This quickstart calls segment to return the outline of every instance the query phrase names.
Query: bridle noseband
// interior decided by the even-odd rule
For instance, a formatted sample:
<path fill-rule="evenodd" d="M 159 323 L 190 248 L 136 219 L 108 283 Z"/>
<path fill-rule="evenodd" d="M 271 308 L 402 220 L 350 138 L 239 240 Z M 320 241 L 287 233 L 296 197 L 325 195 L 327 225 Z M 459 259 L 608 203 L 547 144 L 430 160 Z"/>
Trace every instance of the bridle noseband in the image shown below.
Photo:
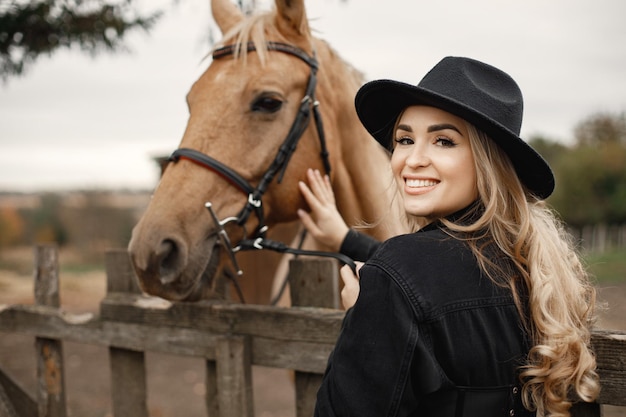
<path fill-rule="evenodd" d="M 247 195 L 247 201 L 237 216 L 219 220 L 212 208 L 212 204 L 208 201 L 205 205 L 216 225 L 220 242 L 226 249 L 238 275 L 242 274 L 234 255 L 238 250 L 268 249 L 281 252 L 308 254 L 334 257 L 345 263 L 353 265 L 352 260 L 340 254 L 314 251 L 304 251 L 287 247 L 279 242 L 272 242 L 266 239 L 267 226 L 265 220 L 262 198 L 273 179 L 278 175 L 277 182 L 281 182 L 289 161 L 297 146 L 299 140 L 308 126 L 313 113 L 321 149 L 320 154 L 326 173 L 330 174 L 330 165 L 321 116 L 319 110 L 319 104 L 315 99 L 315 91 L 317 80 L 318 63 L 314 55 L 310 56 L 303 50 L 295 46 L 278 42 L 266 42 L 267 51 L 276 51 L 295 56 L 309 65 L 310 72 L 304 96 L 301 102 L 295 119 L 290 128 L 273 161 L 256 187 L 230 167 L 215 159 L 194 149 L 180 148 L 174 151 L 169 158 L 172 163 L 182 159 L 186 159 L 216 173 Z M 247 52 L 256 51 L 256 46 L 251 41 L 245 45 L 228 45 L 217 49 L 212 53 L 213 60 L 240 53 L 242 48 Z M 234 248 L 224 226 L 232 221 L 244 229 L 244 238 Z M 245 228 L 245 224 L 253 211 L 257 216 L 259 223 L 254 233 L 248 238 Z"/>

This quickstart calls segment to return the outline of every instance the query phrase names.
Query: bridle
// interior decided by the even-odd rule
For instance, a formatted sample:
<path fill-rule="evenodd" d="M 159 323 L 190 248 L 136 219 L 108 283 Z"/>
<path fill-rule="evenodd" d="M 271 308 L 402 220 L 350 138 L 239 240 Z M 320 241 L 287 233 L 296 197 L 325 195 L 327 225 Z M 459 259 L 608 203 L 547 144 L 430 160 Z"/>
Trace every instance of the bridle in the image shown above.
<path fill-rule="evenodd" d="M 317 251 L 307 251 L 291 248 L 279 242 L 270 241 L 266 237 L 268 227 L 265 220 L 262 198 L 273 179 L 278 175 L 277 182 L 281 183 L 289 161 L 297 146 L 299 140 L 308 126 L 312 115 L 314 119 L 321 149 L 320 154 L 326 173 L 330 173 L 330 165 L 321 116 L 319 110 L 319 103 L 315 98 L 318 64 L 314 53 L 311 57 L 303 50 L 295 46 L 278 42 L 266 42 L 267 50 L 285 53 L 296 57 L 308 64 L 310 72 L 304 96 L 301 102 L 296 116 L 273 161 L 264 174 L 256 187 L 233 169 L 213 158 L 194 149 L 180 148 L 174 151 L 168 159 L 174 163 L 181 159 L 186 159 L 216 173 L 247 195 L 247 201 L 237 216 L 219 220 L 209 201 L 204 205 L 210 213 L 217 227 L 220 244 L 226 249 L 238 275 L 242 274 L 235 257 L 235 253 L 242 250 L 267 249 L 281 252 L 334 257 L 354 268 L 353 260 L 341 254 Z M 244 48 L 246 53 L 256 51 L 256 46 L 251 41 L 245 45 L 229 45 L 216 49 L 212 55 L 214 60 L 237 54 Z M 235 223 L 244 230 L 244 238 L 234 247 L 224 227 L 227 223 Z M 244 226 L 253 211 L 260 222 L 253 234 L 248 237 Z"/>

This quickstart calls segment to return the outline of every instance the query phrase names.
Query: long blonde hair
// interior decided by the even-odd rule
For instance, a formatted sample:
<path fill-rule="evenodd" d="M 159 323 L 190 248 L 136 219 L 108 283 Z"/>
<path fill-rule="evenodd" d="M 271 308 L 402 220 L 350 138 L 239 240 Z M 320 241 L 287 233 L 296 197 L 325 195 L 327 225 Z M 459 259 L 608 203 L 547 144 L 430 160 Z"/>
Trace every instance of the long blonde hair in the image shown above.
<path fill-rule="evenodd" d="M 451 222 L 442 220 L 453 232 L 467 239 L 482 269 L 497 284 L 511 287 L 519 310 L 531 337 L 532 345 L 526 363 L 521 369 L 524 405 L 530 409 L 537 409 L 539 415 L 568 416 L 572 401 L 571 394 L 575 393 L 579 399 L 589 402 L 597 398 L 600 389 L 594 354 L 590 348 L 590 328 L 594 320 L 595 291 L 576 251 L 570 236 L 548 206 L 530 194 L 521 184 L 509 159 L 497 144 L 469 123 L 468 130 L 477 173 L 478 202 L 470 216 L 473 222 Z"/>

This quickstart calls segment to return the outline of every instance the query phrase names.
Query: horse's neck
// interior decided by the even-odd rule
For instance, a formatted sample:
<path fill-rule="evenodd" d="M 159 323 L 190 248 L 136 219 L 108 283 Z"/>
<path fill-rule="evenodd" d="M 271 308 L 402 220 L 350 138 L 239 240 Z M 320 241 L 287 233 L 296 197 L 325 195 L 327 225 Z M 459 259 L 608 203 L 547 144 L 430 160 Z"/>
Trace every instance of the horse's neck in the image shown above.
<path fill-rule="evenodd" d="M 342 154 L 343 160 L 341 164 L 336 164 L 337 168 L 334 178 L 334 187 L 339 208 L 346 222 L 351 226 L 365 226 L 360 230 L 381 240 L 400 234 L 404 231 L 400 219 L 398 206 L 400 199 L 394 196 L 397 189 L 389 168 L 389 161 L 387 156 L 372 139 L 362 132 L 358 132 L 353 138 L 357 138 L 352 145 L 343 146 Z M 347 133 L 341 137 L 345 140 L 351 134 Z"/>
<path fill-rule="evenodd" d="M 324 69 L 320 71 L 320 77 L 324 77 L 324 84 L 332 87 L 326 90 L 323 104 L 334 130 L 328 133 L 333 136 L 336 143 L 333 161 L 333 183 L 338 207 L 345 221 L 351 226 L 365 226 L 360 230 L 381 240 L 400 234 L 405 230 L 400 222 L 399 198 L 394 196 L 397 191 L 390 169 L 389 158 L 385 151 L 375 141 L 362 126 L 354 110 L 354 99 L 356 92 L 362 83 L 361 75 L 346 63 L 327 45 L 318 44 L 317 48 L 320 52 L 320 62 Z"/>

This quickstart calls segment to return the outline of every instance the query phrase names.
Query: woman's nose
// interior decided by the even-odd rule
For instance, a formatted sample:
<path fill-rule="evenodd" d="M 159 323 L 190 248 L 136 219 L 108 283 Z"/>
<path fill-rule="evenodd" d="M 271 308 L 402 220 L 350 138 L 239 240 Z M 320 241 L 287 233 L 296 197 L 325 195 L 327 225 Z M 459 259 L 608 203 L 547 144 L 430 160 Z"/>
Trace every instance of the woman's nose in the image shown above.
<path fill-rule="evenodd" d="M 423 144 L 416 144 L 413 148 L 406 161 L 406 165 L 411 167 L 415 167 L 426 166 L 430 164 L 431 160 L 426 148 Z"/>

